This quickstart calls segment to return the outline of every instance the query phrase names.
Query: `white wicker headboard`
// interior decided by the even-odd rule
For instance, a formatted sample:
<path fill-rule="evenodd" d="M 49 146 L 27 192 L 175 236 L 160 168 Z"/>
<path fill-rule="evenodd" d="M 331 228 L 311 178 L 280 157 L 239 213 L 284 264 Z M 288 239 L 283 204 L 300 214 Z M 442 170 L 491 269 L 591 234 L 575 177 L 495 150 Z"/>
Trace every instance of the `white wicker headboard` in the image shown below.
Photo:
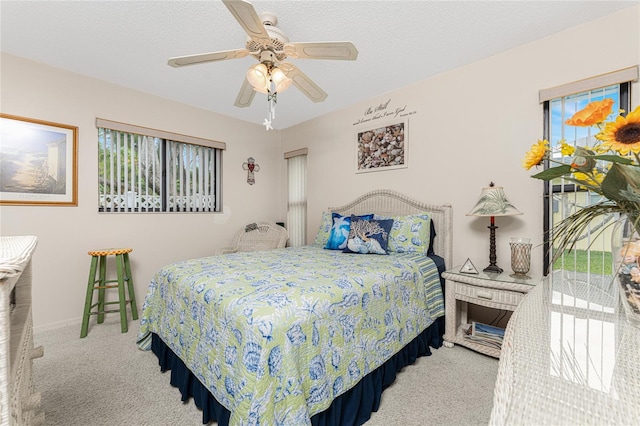
<path fill-rule="evenodd" d="M 433 244 L 434 252 L 444 258 L 447 267 L 452 267 L 452 208 L 450 204 L 438 205 L 432 205 L 419 202 L 393 190 L 375 190 L 362 195 L 346 205 L 328 208 L 329 212 L 335 212 L 344 215 L 356 214 L 356 215 L 372 213 L 385 216 L 395 216 L 428 212 L 434 224 L 437 234 Z"/>

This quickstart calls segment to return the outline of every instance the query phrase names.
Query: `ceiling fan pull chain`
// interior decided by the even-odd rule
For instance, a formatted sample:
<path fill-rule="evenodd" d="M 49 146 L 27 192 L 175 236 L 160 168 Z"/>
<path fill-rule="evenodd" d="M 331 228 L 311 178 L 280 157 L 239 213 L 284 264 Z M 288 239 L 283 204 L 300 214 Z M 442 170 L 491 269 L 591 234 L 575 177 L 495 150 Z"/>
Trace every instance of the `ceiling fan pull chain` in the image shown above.
<path fill-rule="evenodd" d="M 268 92 L 269 112 L 270 120 L 274 120 L 275 118 L 275 105 L 277 102 L 277 96 L 276 85 L 270 75 L 269 89 Z"/>
<path fill-rule="evenodd" d="M 273 128 L 271 124 L 275 117 L 275 104 L 277 101 L 277 97 L 276 86 L 270 75 L 269 83 L 269 87 L 267 88 L 268 102 L 269 111 L 268 112 L 268 117 L 264 120 L 263 124 L 267 131 Z"/>
<path fill-rule="evenodd" d="M 271 96 L 269 99 L 269 116 L 271 120 L 274 120 L 275 118 L 275 96 Z"/>

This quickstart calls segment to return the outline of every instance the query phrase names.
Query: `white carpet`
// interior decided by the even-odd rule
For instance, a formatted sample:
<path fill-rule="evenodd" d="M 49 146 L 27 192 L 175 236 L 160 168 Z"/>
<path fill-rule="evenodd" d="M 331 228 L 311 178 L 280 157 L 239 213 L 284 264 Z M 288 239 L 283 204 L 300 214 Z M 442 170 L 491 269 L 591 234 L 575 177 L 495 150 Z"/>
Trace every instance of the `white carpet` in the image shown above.
<path fill-rule="evenodd" d="M 80 326 L 69 326 L 37 334 L 35 338 L 36 345 L 44 345 L 45 357 L 34 360 L 35 389 L 43 394 L 41 410 L 45 412 L 46 425 L 82 426 L 105 425 L 152 425 L 157 426 L 202 425 L 202 414 L 191 400 L 183 404 L 178 390 L 169 384 L 169 373 L 161 373 L 155 355 L 151 352 L 140 351 L 135 344 L 139 326 L 138 321 L 129 322 L 129 333 L 120 333 L 119 316 L 111 315 L 100 326 L 91 321 L 87 338 L 79 339 Z M 414 425 L 486 425 L 490 418 L 498 361 L 462 347 L 432 349 L 433 356 L 420 358 L 415 364 L 404 368 L 398 375 L 395 383 L 383 393 L 381 407 L 365 426 Z"/>

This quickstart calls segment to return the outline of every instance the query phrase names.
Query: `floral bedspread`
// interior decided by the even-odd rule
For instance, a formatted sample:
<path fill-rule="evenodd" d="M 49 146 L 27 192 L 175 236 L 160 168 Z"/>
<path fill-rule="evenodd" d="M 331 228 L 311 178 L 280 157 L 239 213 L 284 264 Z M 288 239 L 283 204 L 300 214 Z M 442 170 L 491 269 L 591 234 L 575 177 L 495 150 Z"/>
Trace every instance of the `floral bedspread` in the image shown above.
<path fill-rule="evenodd" d="M 421 254 L 362 255 L 322 249 L 314 245 L 260 252 L 240 253 L 181 261 L 167 266 L 160 270 L 151 281 L 142 311 L 138 344 L 141 349 L 150 349 L 150 333 L 156 333 L 184 362 L 219 402 L 231 412 L 230 425 L 310 425 L 310 417 L 328 408 L 334 398 L 350 389 L 364 376 L 381 365 L 445 312 L 437 267 L 432 260 Z"/>

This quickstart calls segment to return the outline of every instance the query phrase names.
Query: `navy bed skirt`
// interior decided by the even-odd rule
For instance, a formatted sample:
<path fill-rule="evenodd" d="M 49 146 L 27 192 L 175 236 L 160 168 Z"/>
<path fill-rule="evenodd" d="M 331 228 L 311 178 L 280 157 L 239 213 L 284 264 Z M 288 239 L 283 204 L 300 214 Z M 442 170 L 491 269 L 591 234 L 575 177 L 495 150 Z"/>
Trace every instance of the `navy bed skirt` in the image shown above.
<path fill-rule="evenodd" d="M 402 368 L 415 362 L 418 357 L 431 355 L 431 348 L 440 348 L 443 342 L 444 324 L 444 317 L 440 317 L 435 322 L 384 364 L 364 377 L 356 386 L 334 400 L 330 407 L 326 410 L 313 416 L 311 422 L 313 426 L 360 426 L 370 419 L 371 413 L 377 411 L 380 405 L 382 392 L 395 381 L 396 375 Z M 190 371 L 181 360 L 156 334 L 152 334 L 152 351 L 158 358 L 161 371 L 171 370 L 171 376 L 170 383 L 181 391 L 183 403 L 193 396 L 196 406 L 203 411 L 203 425 L 215 421 L 220 426 L 225 426 L 229 424 L 230 412 L 216 400 L 194 375 Z"/>

